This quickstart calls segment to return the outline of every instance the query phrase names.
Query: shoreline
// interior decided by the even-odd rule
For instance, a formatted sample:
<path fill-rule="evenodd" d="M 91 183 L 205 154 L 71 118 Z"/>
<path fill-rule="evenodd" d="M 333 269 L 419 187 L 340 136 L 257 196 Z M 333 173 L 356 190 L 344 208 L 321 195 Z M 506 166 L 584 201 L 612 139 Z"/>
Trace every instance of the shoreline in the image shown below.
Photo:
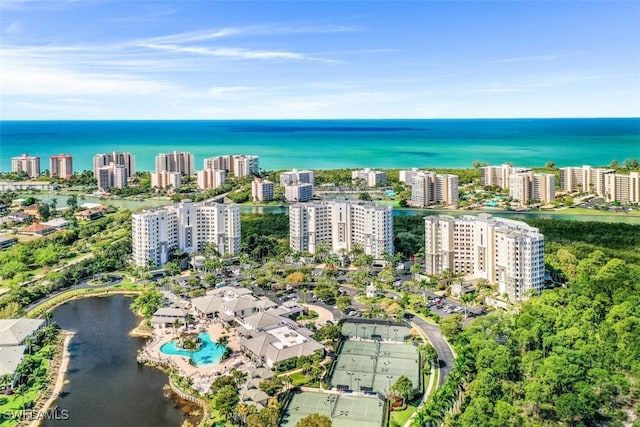
<path fill-rule="evenodd" d="M 153 338 L 153 329 L 146 329 L 144 325 L 146 321 L 143 317 L 142 320 L 130 331 L 128 335 L 131 337 L 144 338 Z"/>
<path fill-rule="evenodd" d="M 43 405 L 39 410 L 40 413 L 44 413 L 48 411 L 52 405 L 58 398 L 61 391 L 66 383 L 66 375 L 68 370 L 70 359 L 69 344 L 76 333 L 69 331 L 62 331 L 64 338 L 61 352 L 58 356 L 60 361 L 57 370 L 55 383 L 54 381 L 52 389 L 50 384 L 45 395 L 49 395 L 49 398 L 45 401 Z M 31 427 L 37 427 L 41 425 L 44 419 L 37 419 L 28 424 Z M 37 403 L 34 407 L 38 407 Z"/>

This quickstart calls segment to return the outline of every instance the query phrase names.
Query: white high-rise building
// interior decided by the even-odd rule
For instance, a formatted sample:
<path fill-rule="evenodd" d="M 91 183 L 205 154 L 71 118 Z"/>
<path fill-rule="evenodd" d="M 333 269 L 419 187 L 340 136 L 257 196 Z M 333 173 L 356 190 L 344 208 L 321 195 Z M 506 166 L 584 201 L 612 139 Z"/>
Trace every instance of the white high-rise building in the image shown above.
<path fill-rule="evenodd" d="M 253 201 L 269 201 L 273 199 L 274 195 L 275 186 L 273 182 L 265 179 L 261 179 L 256 177 L 252 183 L 252 197 Z"/>
<path fill-rule="evenodd" d="M 437 203 L 442 203 L 448 205 L 453 205 L 457 204 L 459 196 L 459 179 L 457 175 L 445 174 L 438 174 L 428 171 L 412 171 L 410 176 L 411 190 L 411 205 L 415 207 L 422 207 Z M 404 178 L 407 179 L 406 173 Z"/>
<path fill-rule="evenodd" d="M 204 159 L 204 169 L 224 170 L 236 177 L 242 177 L 259 174 L 259 157 L 252 155 L 224 155 Z"/>
<path fill-rule="evenodd" d="M 607 201 L 617 201 L 623 204 L 636 204 L 640 203 L 640 172 L 630 172 L 630 175 L 614 174 L 605 174 L 605 188 L 607 192 L 605 197 Z"/>
<path fill-rule="evenodd" d="M 290 246 L 293 251 L 315 253 L 322 244 L 328 245 L 332 252 L 337 254 L 349 252 L 357 245 L 361 247 L 366 254 L 379 258 L 385 253 L 393 254 L 393 211 L 391 207 L 383 206 L 368 202 L 338 199 L 334 201 L 299 203 L 291 205 L 289 210 L 290 226 Z"/>
<path fill-rule="evenodd" d="M 202 190 L 207 190 L 214 189 L 218 187 L 223 185 L 226 181 L 226 176 L 227 172 L 223 169 L 216 169 L 206 168 L 203 170 L 197 172 L 197 181 L 198 187 Z"/>
<path fill-rule="evenodd" d="M 72 157 L 71 155 L 63 154 L 56 155 L 50 156 L 50 163 L 49 172 L 51 177 L 54 178 L 68 179 L 72 177 L 73 174 Z"/>
<path fill-rule="evenodd" d="M 98 170 L 103 167 L 108 166 L 112 163 L 123 166 L 125 168 L 126 178 L 129 178 L 135 175 L 135 156 L 129 153 L 114 152 L 110 153 L 96 154 L 93 159 L 94 175 L 98 180 Z"/>
<path fill-rule="evenodd" d="M 425 218 L 425 273 L 430 276 L 437 276 L 448 270 L 468 277 L 485 279 L 490 283 L 497 284 L 500 294 L 506 294 L 511 302 L 525 301 L 531 294 L 539 294 L 544 287 L 544 237 L 537 228 L 531 227 L 523 222 L 493 217 L 487 214 L 481 214 L 477 216 L 430 216 Z"/>
<path fill-rule="evenodd" d="M 289 202 L 305 202 L 311 200 L 313 197 L 313 193 L 314 185 L 307 183 L 293 183 L 285 186 L 284 188 L 285 192 L 284 193 L 285 199 Z"/>
<path fill-rule="evenodd" d="M 171 153 L 161 153 L 156 156 L 156 173 L 165 172 L 175 172 L 179 173 L 183 176 L 190 176 L 194 174 L 194 155 L 187 152 L 175 151 Z"/>
<path fill-rule="evenodd" d="M 315 184 L 314 172 L 309 170 L 305 170 L 301 171 L 296 169 L 290 171 L 282 172 L 279 177 L 281 187 L 293 183 L 304 183 Z"/>
<path fill-rule="evenodd" d="M 24 154 L 21 156 L 11 158 L 11 171 L 15 173 L 25 173 L 31 178 L 38 178 L 40 174 L 40 157 L 36 156 L 29 156 L 28 154 Z"/>
<path fill-rule="evenodd" d="M 480 169 L 481 175 L 481 186 L 496 186 L 505 189 L 509 189 L 509 177 L 513 174 L 527 173 L 531 171 L 531 168 L 514 167 L 508 164 L 504 164 L 500 166 L 485 166 Z"/>
<path fill-rule="evenodd" d="M 182 180 L 182 176 L 180 172 L 170 172 L 165 170 L 160 172 L 151 173 L 151 186 L 162 189 L 170 187 L 175 190 L 181 187 Z"/>
<path fill-rule="evenodd" d="M 366 186 L 371 187 L 377 187 L 386 185 L 387 181 L 387 177 L 386 172 L 382 171 L 376 171 L 369 168 L 364 168 L 366 169 L 356 171 L 352 171 L 352 181 L 359 181 L 363 182 Z"/>
<path fill-rule="evenodd" d="M 212 202 L 193 203 L 189 202 L 184 202 L 179 204 L 154 209 L 132 214 L 132 248 L 133 260 L 137 266 L 160 266 L 166 263 L 172 250 L 179 249 L 187 253 L 202 251 L 207 243 L 215 244 L 217 251 L 222 255 L 239 253 L 240 247 L 240 220 L 239 209 L 237 205 Z"/>
<path fill-rule="evenodd" d="M 518 201 L 521 205 L 525 205 L 532 201 L 537 201 L 545 205 L 551 203 L 555 198 L 555 176 L 552 174 L 535 174 L 531 172 L 513 174 L 509 176 L 509 195 L 513 200 Z"/>
<path fill-rule="evenodd" d="M 606 197 L 610 190 L 606 186 L 607 176 L 616 174 L 614 169 L 593 168 L 587 164 L 581 167 L 570 167 L 560 168 L 560 186 L 562 191 L 569 192 L 582 192 L 590 194 L 594 194 L 601 197 Z"/>
<path fill-rule="evenodd" d="M 426 172 L 420 170 L 417 168 L 413 168 L 409 170 L 400 170 L 399 173 L 399 182 L 405 183 L 408 184 L 412 184 L 414 176 L 418 174 L 419 173 L 424 173 Z"/>
<path fill-rule="evenodd" d="M 123 188 L 127 186 L 127 175 L 125 166 L 111 162 L 109 165 L 97 169 L 97 183 L 99 191 L 105 191 L 111 188 Z"/>

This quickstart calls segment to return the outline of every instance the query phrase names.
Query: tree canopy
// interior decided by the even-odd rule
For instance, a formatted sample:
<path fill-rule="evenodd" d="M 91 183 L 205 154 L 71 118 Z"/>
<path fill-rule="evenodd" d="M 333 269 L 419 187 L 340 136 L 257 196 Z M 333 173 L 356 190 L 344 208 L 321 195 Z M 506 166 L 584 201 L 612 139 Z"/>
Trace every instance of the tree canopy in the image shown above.
<path fill-rule="evenodd" d="M 331 419 L 327 416 L 316 413 L 312 413 L 303 418 L 297 423 L 295 427 L 330 427 L 333 425 Z"/>

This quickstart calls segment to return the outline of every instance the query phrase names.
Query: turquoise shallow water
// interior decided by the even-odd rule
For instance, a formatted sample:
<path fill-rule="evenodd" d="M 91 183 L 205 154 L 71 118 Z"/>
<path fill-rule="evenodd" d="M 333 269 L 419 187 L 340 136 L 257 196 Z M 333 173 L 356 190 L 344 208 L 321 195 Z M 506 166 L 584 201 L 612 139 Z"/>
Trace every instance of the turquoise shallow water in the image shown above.
<path fill-rule="evenodd" d="M 43 170 L 48 168 L 48 156 L 62 152 L 74 155 L 74 170 L 91 169 L 93 154 L 115 150 L 133 152 L 136 156 L 136 169 L 153 170 L 156 153 L 180 150 L 195 153 L 196 169 L 201 167 L 203 159 L 215 155 L 240 153 L 260 155 L 261 168 L 269 170 L 292 168 L 326 169 L 364 167 L 393 168 L 424 167 L 470 167 L 474 159 L 496 165 L 507 161 L 522 166 L 542 166 L 551 159 L 559 166 L 590 164 L 596 166 L 609 164 L 613 160 L 640 157 L 640 118 L 616 119 L 504 119 L 446 120 L 290 120 L 266 121 L 0 121 L 0 171 L 10 170 L 10 157 L 26 153 L 41 156 Z"/>
<path fill-rule="evenodd" d="M 201 333 L 197 336 L 201 339 L 202 344 L 199 350 L 193 353 L 192 357 L 196 366 L 200 367 L 204 366 L 208 366 L 219 363 L 226 347 L 218 344 L 212 341 L 208 333 Z M 161 352 L 170 355 L 180 355 L 189 357 L 192 355 L 189 351 L 177 348 L 176 341 L 171 341 L 161 346 Z"/>

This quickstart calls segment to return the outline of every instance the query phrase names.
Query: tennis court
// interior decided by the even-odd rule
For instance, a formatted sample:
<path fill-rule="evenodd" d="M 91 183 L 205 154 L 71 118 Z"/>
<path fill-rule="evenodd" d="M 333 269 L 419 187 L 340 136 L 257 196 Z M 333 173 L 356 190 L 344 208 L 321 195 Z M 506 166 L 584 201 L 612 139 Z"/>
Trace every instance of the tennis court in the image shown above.
<path fill-rule="evenodd" d="M 330 417 L 334 427 L 381 427 L 384 416 L 384 403 L 376 397 L 343 395 L 339 394 L 330 394 L 318 392 L 300 392 L 294 394 L 285 411 L 281 426 L 295 426 L 299 420 L 312 413 L 317 413 Z"/>
<path fill-rule="evenodd" d="M 413 345 L 406 344 L 346 340 L 340 349 L 330 381 L 331 386 L 339 390 L 371 393 L 376 392 L 386 395 L 390 387 L 402 375 L 410 378 L 416 390 L 420 387 L 419 378 L 420 373 L 418 351 Z"/>
<path fill-rule="evenodd" d="M 410 329 L 405 326 L 401 326 L 390 324 L 376 324 L 366 323 L 344 322 L 342 326 L 342 334 L 351 338 L 358 338 L 368 340 L 377 339 L 383 341 L 404 342 L 406 338 L 410 336 Z"/>

